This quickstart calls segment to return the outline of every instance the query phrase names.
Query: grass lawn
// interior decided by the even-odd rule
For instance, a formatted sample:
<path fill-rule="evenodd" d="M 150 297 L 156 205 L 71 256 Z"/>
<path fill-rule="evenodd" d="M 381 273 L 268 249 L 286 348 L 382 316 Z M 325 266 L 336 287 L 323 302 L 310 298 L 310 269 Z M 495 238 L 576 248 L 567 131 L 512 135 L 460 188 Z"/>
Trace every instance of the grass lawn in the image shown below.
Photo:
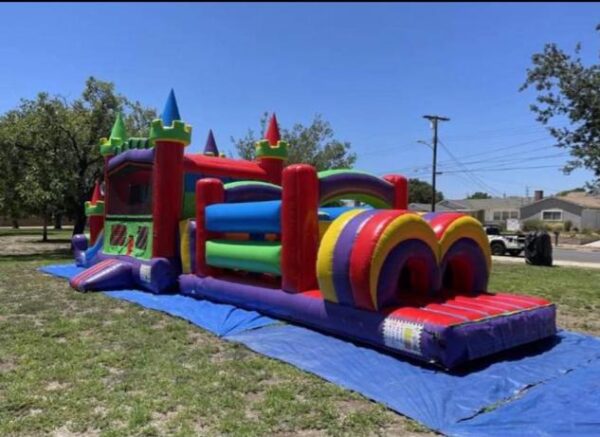
<path fill-rule="evenodd" d="M 41 264 L 70 261 L 64 234 L 51 235 L 58 243 L 37 243 L 38 236 L 12 232 L 0 236 L 0 435 L 37 435 L 45 433 L 60 435 L 111 435 L 218 434 L 268 435 L 375 434 L 429 436 L 433 434 L 414 422 L 364 398 L 283 363 L 260 356 L 239 345 L 226 342 L 181 320 L 98 294 L 80 294 L 70 290 L 65 281 L 40 274 L 36 270 Z M 564 328 L 600 334 L 600 324 L 594 317 L 600 306 L 600 271 L 507 265 L 496 265 L 490 289 L 530 293 L 550 298 L 559 304 L 559 321 Z M 5 249 L 16 246 L 20 249 L 15 252 Z"/>

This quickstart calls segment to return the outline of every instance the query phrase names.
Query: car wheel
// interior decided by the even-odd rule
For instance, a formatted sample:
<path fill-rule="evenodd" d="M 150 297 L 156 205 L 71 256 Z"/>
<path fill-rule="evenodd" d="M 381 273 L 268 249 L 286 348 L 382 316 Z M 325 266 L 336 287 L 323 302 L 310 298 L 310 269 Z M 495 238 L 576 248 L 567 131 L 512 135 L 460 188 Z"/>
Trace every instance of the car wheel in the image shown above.
<path fill-rule="evenodd" d="M 520 250 L 510 250 L 508 251 L 510 255 L 514 257 L 519 256 L 522 251 Z"/>
<path fill-rule="evenodd" d="M 491 249 L 492 255 L 500 256 L 498 255 L 504 255 L 505 251 L 505 247 L 503 243 L 501 242 L 492 242 L 491 245 Z"/>

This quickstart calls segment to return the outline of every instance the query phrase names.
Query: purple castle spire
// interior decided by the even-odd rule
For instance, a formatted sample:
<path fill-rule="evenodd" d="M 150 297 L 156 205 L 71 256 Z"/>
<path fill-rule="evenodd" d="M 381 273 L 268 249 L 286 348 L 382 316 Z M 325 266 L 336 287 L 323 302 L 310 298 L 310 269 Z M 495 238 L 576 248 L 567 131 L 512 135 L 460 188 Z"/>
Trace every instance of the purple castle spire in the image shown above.
<path fill-rule="evenodd" d="M 216 143 L 212 130 L 209 130 L 208 136 L 206 142 L 204 150 L 204 155 L 213 156 L 219 156 L 219 152 Z"/>

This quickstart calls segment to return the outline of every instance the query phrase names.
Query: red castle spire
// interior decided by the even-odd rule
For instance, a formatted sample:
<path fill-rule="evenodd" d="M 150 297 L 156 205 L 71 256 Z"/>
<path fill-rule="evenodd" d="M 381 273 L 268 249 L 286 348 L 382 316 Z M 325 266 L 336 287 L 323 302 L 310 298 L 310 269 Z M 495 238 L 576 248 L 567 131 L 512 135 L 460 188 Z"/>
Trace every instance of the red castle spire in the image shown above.
<path fill-rule="evenodd" d="M 264 138 L 268 140 L 270 145 L 277 145 L 277 143 L 280 139 L 280 134 L 278 124 L 275 113 L 273 113 L 272 117 L 271 117 L 267 131 Z"/>
<path fill-rule="evenodd" d="M 101 193 L 99 181 L 96 181 L 90 204 L 95 205 L 96 205 L 98 201 L 102 201 L 103 197 Z"/>

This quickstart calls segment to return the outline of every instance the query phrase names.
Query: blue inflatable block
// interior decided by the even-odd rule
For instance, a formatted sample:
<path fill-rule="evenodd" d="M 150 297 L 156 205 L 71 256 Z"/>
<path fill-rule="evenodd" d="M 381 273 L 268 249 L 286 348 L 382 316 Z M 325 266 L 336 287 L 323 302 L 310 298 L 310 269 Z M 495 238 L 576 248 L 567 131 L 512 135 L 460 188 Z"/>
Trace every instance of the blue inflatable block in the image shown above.
<path fill-rule="evenodd" d="M 206 209 L 206 227 L 209 231 L 218 232 L 237 232 L 260 233 L 277 233 L 281 232 L 281 201 L 276 200 L 274 201 L 265 201 L 234 203 L 226 204 L 228 203 L 209 205 Z"/>
<path fill-rule="evenodd" d="M 319 220 L 325 220 L 332 221 L 334 220 L 344 213 L 350 210 L 356 209 L 358 207 L 341 206 L 343 207 L 323 207 L 319 208 Z M 366 207 L 362 209 L 367 209 Z"/>

